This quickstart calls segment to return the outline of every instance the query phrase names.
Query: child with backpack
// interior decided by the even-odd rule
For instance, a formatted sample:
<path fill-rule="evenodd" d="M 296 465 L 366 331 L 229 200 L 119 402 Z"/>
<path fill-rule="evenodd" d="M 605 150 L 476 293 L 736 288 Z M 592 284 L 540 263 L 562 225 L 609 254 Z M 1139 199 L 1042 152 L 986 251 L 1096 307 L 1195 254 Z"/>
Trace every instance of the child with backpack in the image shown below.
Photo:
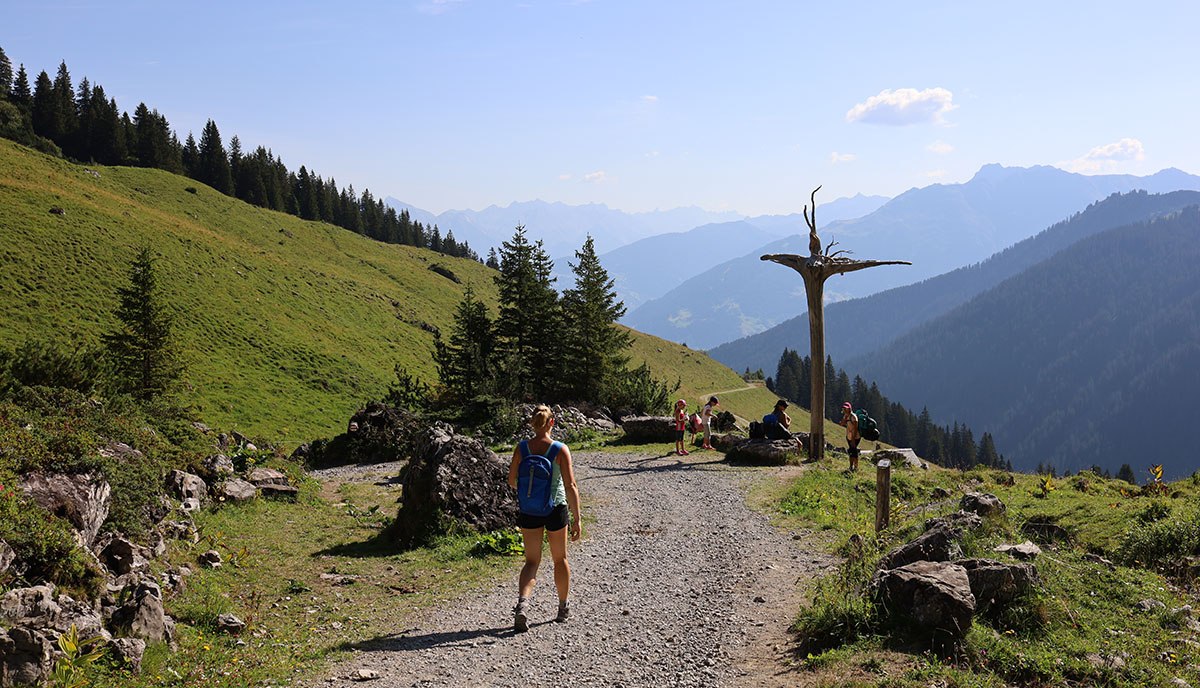
<path fill-rule="evenodd" d="M 538 405 L 529 421 L 534 433 L 533 439 L 520 442 L 513 452 L 508 479 L 509 485 L 516 489 L 520 511 L 516 520 L 523 537 L 525 561 L 519 577 L 519 596 L 514 612 L 514 629 L 520 633 L 528 630 L 529 597 L 536 582 L 536 576 L 542 556 L 543 530 L 546 535 L 554 565 L 554 578 L 559 600 L 558 613 L 554 621 L 565 622 L 571 617 L 568 602 L 570 570 L 567 558 L 567 534 L 574 541 L 581 537 L 580 501 L 570 451 L 566 445 L 550 438 L 555 419 L 548 405 Z"/>
<path fill-rule="evenodd" d="M 680 398 L 676 403 L 674 412 L 676 443 L 676 454 L 681 456 L 690 454 L 685 448 L 684 440 L 685 429 L 688 419 L 686 411 L 686 401 Z"/>

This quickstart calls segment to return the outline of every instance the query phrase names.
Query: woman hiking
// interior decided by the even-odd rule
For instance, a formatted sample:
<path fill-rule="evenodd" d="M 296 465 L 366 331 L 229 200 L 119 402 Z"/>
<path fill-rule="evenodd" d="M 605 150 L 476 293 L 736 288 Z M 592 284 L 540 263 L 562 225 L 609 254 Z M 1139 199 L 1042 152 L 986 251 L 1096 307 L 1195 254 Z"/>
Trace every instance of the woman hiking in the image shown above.
<path fill-rule="evenodd" d="M 552 505 L 548 515 L 537 515 L 520 512 L 516 522 L 522 533 L 525 556 L 525 562 L 519 577 L 519 596 L 514 612 L 514 629 L 519 632 L 528 631 L 528 600 L 532 593 L 542 556 L 543 531 L 545 531 L 554 565 L 554 577 L 559 599 L 558 611 L 555 621 L 564 622 L 570 618 L 568 598 L 570 579 L 570 571 L 567 559 L 567 543 L 568 525 L 571 540 L 578 540 L 581 535 L 581 518 L 579 494 L 574 475 L 570 451 L 566 445 L 551 439 L 550 434 L 554 424 L 554 417 L 548 405 L 538 405 L 529 422 L 535 435 L 532 439 L 520 442 L 513 452 L 508 479 L 509 486 L 517 488 L 523 460 L 531 456 L 548 458 L 552 464 L 549 488 Z"/>

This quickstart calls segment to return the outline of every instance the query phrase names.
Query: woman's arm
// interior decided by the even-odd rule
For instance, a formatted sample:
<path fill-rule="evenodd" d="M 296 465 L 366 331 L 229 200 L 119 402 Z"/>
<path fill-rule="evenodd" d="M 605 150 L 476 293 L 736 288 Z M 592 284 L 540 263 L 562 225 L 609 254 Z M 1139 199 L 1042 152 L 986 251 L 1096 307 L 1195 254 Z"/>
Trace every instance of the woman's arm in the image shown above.
<path fill-rule="evenodd" d="M 518 471 L 521 458 L 520 445 L 514 448 L 513 455 L 510 464 L 508 483 L 515 490 L 517 486 Z"/>
<path fill-rule="evenodd" d="M 578 540 L 581 535 L 581 517 L 579 493 L 574 474 L 572 458 L 569 450 L 564 444 L 557 457 L 563 482 L 567 496 L 568 506 L 573 517 L 570 527 L 570 540 Z"/>

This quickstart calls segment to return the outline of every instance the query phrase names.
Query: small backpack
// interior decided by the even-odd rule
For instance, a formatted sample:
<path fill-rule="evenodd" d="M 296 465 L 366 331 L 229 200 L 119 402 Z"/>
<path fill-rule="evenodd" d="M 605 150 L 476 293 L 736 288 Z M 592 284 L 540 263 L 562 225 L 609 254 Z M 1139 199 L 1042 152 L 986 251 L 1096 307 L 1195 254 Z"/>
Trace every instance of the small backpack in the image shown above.
<path fill-rule="evenodd" d="M 531 454 L 528 445 L 528 441 L 518 443 L 522 458 L 518 468 L 517 492 L 519 508 L 522 513 L 535 516 L 547 516 L 554 510 L 554 497 L 551 483 L 554 459 L 563 444 L 557 441 L 552 442 L 545 455 Z"/>
<path fill-rule="evenodd" d="M 701 418 L 698 414 L 694 413 L 690 415 L 688 425 L 690 430 L 694 434 L 700 431 L 703 427 Z"/>
<path fill-rule="evenodd" d="M 748 433 L 750 439 L 765 439 L 765 432 L 764 425 L 758 421 L 751 421 L 749 424 L 749 429 Z"/>
<path fill-rule="evenodd" d="M 862 438 L 871 441 L 878 441 L 880 435 L 876 421 L 870 417 L 865 410 L 860 409 L 853 412 L 857 419 L 859 434 Z"/>

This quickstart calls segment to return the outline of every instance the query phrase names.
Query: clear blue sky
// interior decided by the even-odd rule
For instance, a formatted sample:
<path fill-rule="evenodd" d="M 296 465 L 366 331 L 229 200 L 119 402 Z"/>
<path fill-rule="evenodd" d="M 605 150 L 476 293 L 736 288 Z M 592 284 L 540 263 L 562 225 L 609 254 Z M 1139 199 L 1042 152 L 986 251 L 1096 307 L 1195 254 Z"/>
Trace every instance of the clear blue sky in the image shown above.
<path fill-rule="evenodd" d="M 1200 173 L 1200 56 L 1195 45 L 1200 3 L 1180 2 L 677 2 L 598 0 L 401 0 L 393 2 L 161 2 L 4 0 L 0 47 L 33 76 L 66 60 L 75 84 L 86 75 L 131 113 L 140 100 L 163 113 L 184 138 L 213 117 L 226 141 L 236 133 L 246 149 L 267 144 L 294 170 L 304 163 L 323 176 L 436 212 L 537 198 L 570 203 L 603 202 L 627 212 L 690 205 L 755 214 L 796 212 L 817 183 L 825 200 L 856 193 L 894 195 L 914 186 L 968 180 L 981 164 L 1054 165 L 1079 171 L 1145 174 L 1172 166 Z"/>

